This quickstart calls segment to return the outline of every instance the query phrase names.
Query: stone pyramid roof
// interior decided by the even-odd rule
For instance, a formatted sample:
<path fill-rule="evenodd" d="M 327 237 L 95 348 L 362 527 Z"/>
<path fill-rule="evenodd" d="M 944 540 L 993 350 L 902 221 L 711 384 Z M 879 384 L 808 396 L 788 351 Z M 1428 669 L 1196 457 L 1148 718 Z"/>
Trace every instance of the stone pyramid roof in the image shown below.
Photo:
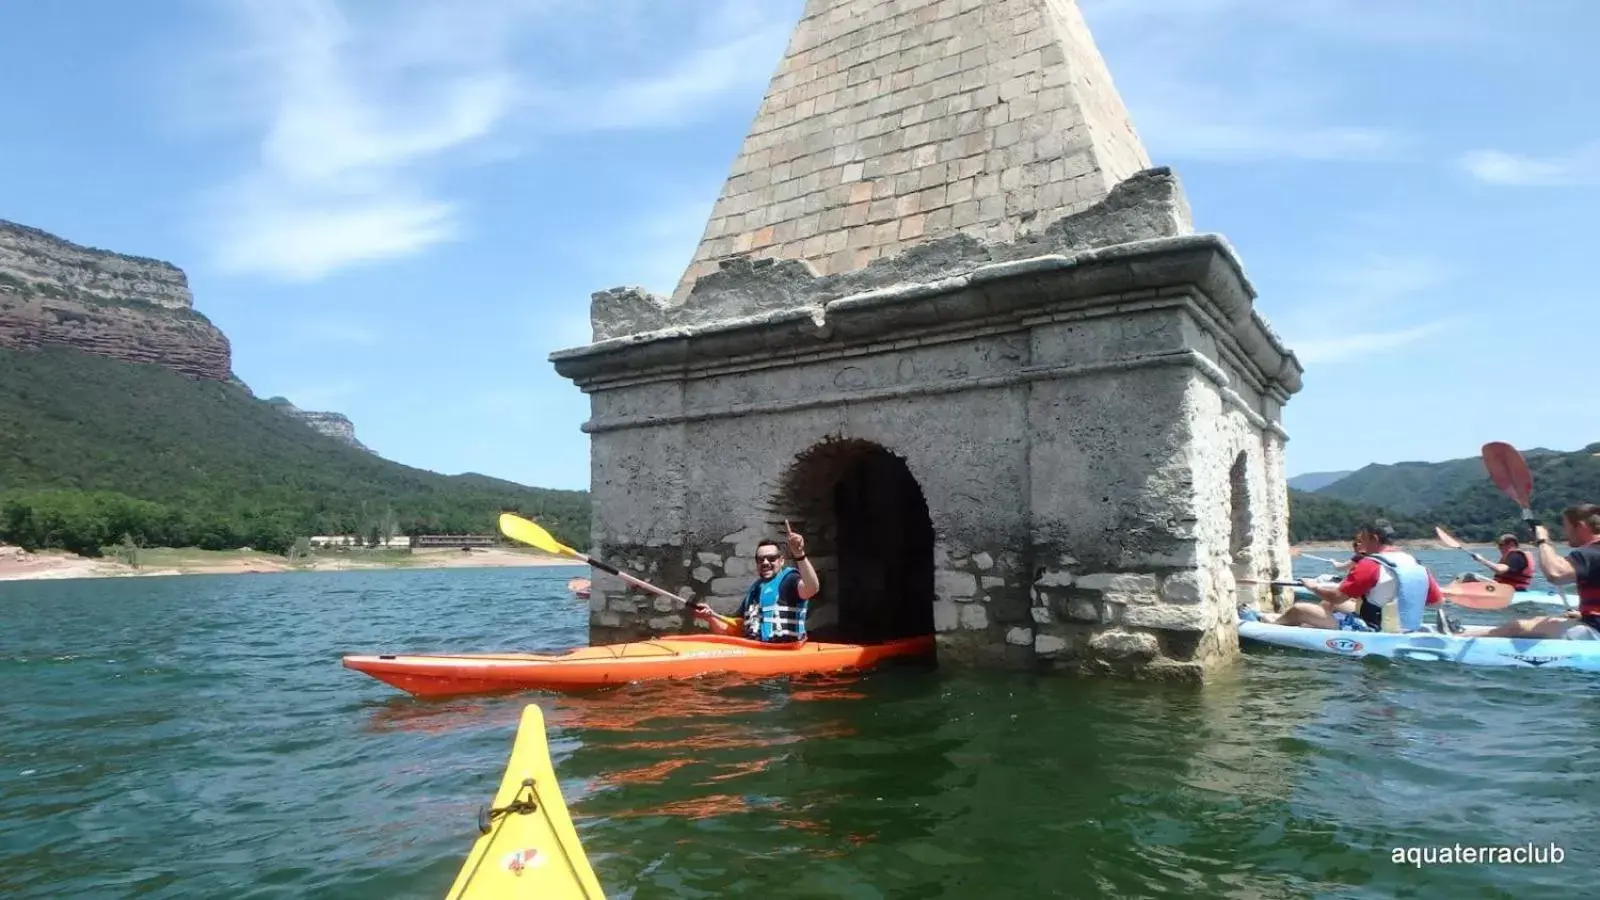
<path fill-rule="evenodd" d="M 695 255 L 672 297 L 681 304 L 697 280 L 731 256 L 804 260 L 822 275 L 853 271 L 913 245 L 962 232 L 986 242 L 1007 242 L 1098 203 L 1121 181 L 1151 164 L 1074 0 L 809 0 L 717 202 Z"/>

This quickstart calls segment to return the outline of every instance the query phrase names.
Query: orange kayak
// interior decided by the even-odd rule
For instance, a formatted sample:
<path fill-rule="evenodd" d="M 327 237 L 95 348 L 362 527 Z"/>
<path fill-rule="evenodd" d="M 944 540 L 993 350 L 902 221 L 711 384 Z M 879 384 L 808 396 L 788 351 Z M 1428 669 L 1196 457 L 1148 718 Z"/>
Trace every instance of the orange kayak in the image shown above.
<path fill-rule="evenodd" d="M 681 679 L 711 674 L 730 674 L 759 677 L 864 670 L 891 658 L 926 656 L 935 652 L 935 640 L 932 634 L 875 644 L 851 644 L 808 641 L 797 644 L 769 644 L 737 637 L 709 634 L 672 636 L 637 642 L 577 648 L 561 655 L 511 653 L 446 655 L 345 655 L 343 666 L 366 674 L 416 696 L 441 696 L 532 689 L 577 689 L 619 684 L 634 681 Z"/>

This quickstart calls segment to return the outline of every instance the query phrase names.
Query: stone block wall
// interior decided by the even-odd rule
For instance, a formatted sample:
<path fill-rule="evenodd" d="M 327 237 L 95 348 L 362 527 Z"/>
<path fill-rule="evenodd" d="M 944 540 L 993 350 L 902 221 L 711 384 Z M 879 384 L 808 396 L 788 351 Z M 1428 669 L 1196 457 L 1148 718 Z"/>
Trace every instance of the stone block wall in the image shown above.
<path fill-rule="evenodd" d="M 1275 448 L 1281 477 L 1281 442 L 1244 400 L 1192 365 L 1162 360 L 1183 349 L 1193 323 L 1185 306 L 1165 306 L 1124 314 L 1041 323 L 1026 332 L 921 347 L 900 353 L 709 377 L 684 386 L 684 395 L 717 404 L 740 392 L 761 397 L 832 387 L 840 372 L 855 371 L 866 389 L 900 377 L 965 374 L 1027 361 L 1034 368 L 1073 361 L 1060 376 L 986 391 L 957 391 L 908 401 L 897 399 L 603 432 L 595 436 L 596 452 L 613 461 L 594 494 L 597 547 L 610 554 L 612 545 L 657 584 L 731 614 L 754 577 L 752 559 L 758 539 L 779 539 L 784 518 L 804 534 L 825 588 L 813 604 L 812 629 L 825 626 L 837 612 L 833 525 L 816 506 L 785 507 L 782 487 L 802 455 L 824 437 L 870 442 L 902 457 L 924 493 L 935 529 L 933 622 L 944 659 L 961 662 L 1198 680 L 1233 652 L 1233 463 L 1244 457 L 1252 576 L 1287 554 L 1286 521 L 1269 484 L 1268 448 Z M 670 603 L 600 580 L 594 585 L 596 639 L 629 639 L 689 625 Z M 660 386 L 618 390 L 605 407 L 613 413 L 638 408 L 643 397 L 671 406 Z M 618 459 L 636 461 L 636 477 L 619 477 Z M 648 447 L 673 448 L 644 467 Z M 659 524 L 670 519 L 683 529 L 672 535 Z"/>
<path fill-rule="evenodd" d="M 952 393 L 913 404 L 891 398 L 841 409 L 829 408 L 604 431 L 593 438 L 596 476 L 590 497 L 594 508 L 591 542 L 598 556 L 623 567 L 614 556 L 640 567 L 626 570 L 688 599 L 702 600 L 724 614 L 733 613 L 753 579 L 756 542 L 764 538 L 782 541 L 784 519 L 803 535 L 824 589 L 812 602 L 811 629 L 824 628 L 838 616 L 834 525 L 824 504 L 802 499 L 785 506 L 786 488 L 807 451 L 828 438 L 867 442 L 901 457 L 924 493 L 938 538 L 933 548 L 935 597 L 930 597 L 935 628 L 952 658 L 1021 664 L 1031 641 L 1027 566 L 1019 548 L 1026 544 L 1026 456 L 1022 443 L 1025 389 L 1004 391 Z M 690 625 L 668 601 L 631 588 L 618 579 L 598 575 L 591 586 L 592 641 L 626 640 Z M 643 395 L 662 401 L 666 394 L 654 386 L 616 390 L 595 408 L 611 414 L 638 408 Z M 691 392 L 709 401 L 724 398 L 742 378 L 763 379 L 764 373 L 732 374 L 693 383 Z M 799 394 L 838 364 L 817 363 L 786 370 L 789 390 Z M 944 350 L 956 361 L 975 353 L 968 343 L 951 343 Z M 911 373 L 891 366 L 884 375 Z"/>
<path fill-rule="evenodd" d="M 1197 680 L 1237 652 L 1231 621 L 1241 578 L 1288 571 L 1279 410 L 1298 382 L 1298 369 L 1256 318 L 1224 246 L 1209 238 L 1170 238 L 1081 255 L 999 263 L 966 276 L 827 301 L 821 308 L 684 327 L 565 353 L 561 365 L 595 394 L 594 546 L 633 559 L 662 586 L 731 612 L 754 576 L 749 560 L 760 537 L 780 538 L 784 518 L 803 534 L 824 581 L 812 623 L 814 629 L 839 607 L 832 491 L 854 447 L 892 454 L 914 482 L 932 527 L 926 612 L 944 661 Z M 681 623 L 655 598 L 610 595 L 615 586 L 597 581 L 593 639 L 635 637 Z"/>

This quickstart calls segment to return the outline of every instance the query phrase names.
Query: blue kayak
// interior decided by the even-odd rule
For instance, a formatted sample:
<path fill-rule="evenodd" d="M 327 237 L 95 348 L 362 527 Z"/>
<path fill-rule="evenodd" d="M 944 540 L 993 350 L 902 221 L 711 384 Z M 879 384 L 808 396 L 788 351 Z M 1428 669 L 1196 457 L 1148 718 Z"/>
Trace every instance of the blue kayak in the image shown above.
<path fill-rule="evenodd" d="M 1491 638 L 1478 636 L 1487 628 L 1469 628 L 1463 633 L 1447 635 L 1435 632 L 1396 633 L 1338 631 L 1244 621 L 1238 625 L 1239 638 L 1274 646 L 1354 658 L 1373 656 L 1395 659 L 1452 662 L 1468 665 L 1531 668 L 1566 669 L 1600 672 L 1600 641 L 1552 639 Z"/>
<path fill-rule="evenodd" d="M 1556 591 L 1546 590 L 1525 590 L 1514 592 L 1510 606 L 1524 605 L 1522 604 L 1537 606 L 1558 608 L 1575 607 L 1575 603 L 1569 601 Z"/>

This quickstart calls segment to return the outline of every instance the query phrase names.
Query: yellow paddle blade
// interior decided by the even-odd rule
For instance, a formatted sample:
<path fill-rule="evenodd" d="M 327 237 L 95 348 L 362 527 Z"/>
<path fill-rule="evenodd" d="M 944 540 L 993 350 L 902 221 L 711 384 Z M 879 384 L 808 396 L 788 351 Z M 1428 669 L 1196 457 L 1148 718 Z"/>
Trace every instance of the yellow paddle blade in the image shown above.
<path fill-rule="evenodd" d="M 504 513 L 500 516 L 499 523 L 502 533 L 509 538 L 535 547 L 548 553 L 561 555 L 576 556 L 576 552 L 557 541 L 548 531 L 533 522 L 510 513 Z"/>

